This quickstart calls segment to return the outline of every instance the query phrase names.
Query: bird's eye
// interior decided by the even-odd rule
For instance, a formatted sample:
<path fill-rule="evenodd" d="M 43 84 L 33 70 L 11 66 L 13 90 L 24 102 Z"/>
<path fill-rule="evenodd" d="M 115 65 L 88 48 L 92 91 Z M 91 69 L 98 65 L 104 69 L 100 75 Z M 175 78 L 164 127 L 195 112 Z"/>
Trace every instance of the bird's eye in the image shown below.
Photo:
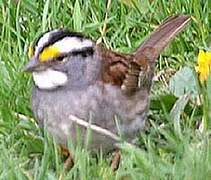
<path fill-rule="evenodd" d="M 63 61 L 64 60 L 64 56 L 60 56 L 55 59 L 58 61 Z"/>
<path fill-rule="evenodd" d="M 63 55 L 58 57 L 55 59 L 57 62 L 65 63 L 68 59 L 67 55 Z"/>

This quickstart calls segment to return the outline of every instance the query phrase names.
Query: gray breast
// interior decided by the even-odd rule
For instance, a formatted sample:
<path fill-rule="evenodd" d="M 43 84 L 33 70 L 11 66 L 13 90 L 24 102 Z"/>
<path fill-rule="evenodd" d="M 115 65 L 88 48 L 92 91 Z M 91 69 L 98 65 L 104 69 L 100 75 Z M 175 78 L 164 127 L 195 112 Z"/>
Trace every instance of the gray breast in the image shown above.
<path fill-rule="evenodd" d="M 86 89 L 74 90 L 59 89 L 51 91 L 44 91 L 34 87 L 32 99 L 33 111 L 36 118 L 42 127 L 45 125 L 48 130 L 60 144 L 66 144 L 69 139 L 76 144 L 77 140 L 77 131 L 79 130 L 82 139 L 86 139 L 86 128 L 77 125 L 71 121 L 70 116 L 71 114 L 86 121 L 89 122 L 91 117 L 91 123 L 106 129 L 115 134 L 121 133 L 124 136 L 130 141 L 134 138 L 135 134 L 138 130 L 143 128 L 146 116 L 146 110 L 148 107 L 148 99 L 145 91 L 140 91 L 133 97 L 128 98 L 128 97 L 122 94 L 120 88 L 110 85 L 104 85 L 98 82 L 93 85 L 88 86 Z M 92 149 L 98 149 L 102 147 L 105 151 L 111 150 L 114 146 L 115 141 L 98 133 L 92 132 L 92 140 L 89 147 Z M 116 127 L 118 123 L 119 128 Z"/>

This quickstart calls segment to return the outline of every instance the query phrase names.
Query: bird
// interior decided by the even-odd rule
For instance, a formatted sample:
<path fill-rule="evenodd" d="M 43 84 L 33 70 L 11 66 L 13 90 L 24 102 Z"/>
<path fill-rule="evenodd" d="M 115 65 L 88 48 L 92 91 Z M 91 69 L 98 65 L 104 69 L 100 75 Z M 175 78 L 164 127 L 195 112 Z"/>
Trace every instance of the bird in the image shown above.
<path fill-rule="evenodd" d="M 41 128 L 45 128 L 55 139 L 58 144 L 70 153 L 66 163 L 70 161 L 73 165 L 73 156 L 67 147 L 68 140 L 76 146 L 79 138 L 85 145 L 88 130 L 91 129 L 91 137 L 87 147 L 92 153 L 101 150 L 106 153 L 116 149 L 117 138 L 113 138 L 108 134 L 118 135 L 127 142 L 132 143 L 135 138 L 137 133 L 144 128 L 149 109 L 150 99 L 149 99 L 155 68 L 156 60 L 165 47 L 171 42 L 179 32 L 181 32 L 191 19 L 188 15 L 179 14 L 171 16 L 164 20 L 144 41 L 135 51 L 129 54 L 117 52 L 107 48 L 101 43 L 96 43 L 95 41 L 79 32 L 75 32 L 62 28 L 50 30 L 41 34 L 31 45 L 28 52 L 29 60 L 24 69 L 27 72 L 31 73 L 33 78 L 33 86 L 31 102 L 33 113 Z M 115 158 L 117 162 L 113 162 L 113 169 L 116 169 L 120 160 L 119 150 Z M 76 121 L 77 118 L 82 121 Z M 104 131 L 98 131 L 99 129 Z M 109 132 L 104 134 L 103 132 Z"/>

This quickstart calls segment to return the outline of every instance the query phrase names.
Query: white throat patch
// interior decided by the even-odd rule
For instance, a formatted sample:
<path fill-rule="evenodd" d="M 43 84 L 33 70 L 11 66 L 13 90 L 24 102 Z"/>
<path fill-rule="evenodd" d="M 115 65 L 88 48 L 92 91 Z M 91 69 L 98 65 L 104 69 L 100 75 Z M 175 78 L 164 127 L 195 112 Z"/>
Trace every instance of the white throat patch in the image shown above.
<path fill-rule="evenodd" d="M 68 79 L 67 80 L 67 75 L 65 73 L 57 71 L 51 69 L 47 69 L 47 70 L 39 72 L 34 72 L 32 73 L 34 82 L 35 82 L 36 86 L 37 86 L 41 89 L 53 89 L 59 86 L 62 86 L 66 84 Z"/>

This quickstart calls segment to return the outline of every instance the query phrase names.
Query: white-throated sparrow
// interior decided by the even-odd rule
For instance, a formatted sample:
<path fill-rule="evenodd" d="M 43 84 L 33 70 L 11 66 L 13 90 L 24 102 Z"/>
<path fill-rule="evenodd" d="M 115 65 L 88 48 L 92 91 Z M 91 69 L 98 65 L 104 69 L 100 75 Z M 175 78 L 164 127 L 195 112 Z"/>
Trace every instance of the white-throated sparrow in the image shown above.
<path fill-rule="evenodd" d="M 58 29 L 44 33 L 34 42 L 29 52 L 30 60 L 26 67 L 26 71 L 32 72 L 34 84 L 32 99 L 32 107 L 35 117 L 42 127 L 44 123 L 47 129 L 55 138 L 59 144 L 66 145 L 68 140 L 76 144 L 77 138 L 77 126 L 80 130 L 80 135 L 82 140 L 86 139 L 87 132 L 87 127 L 77 123 L 71 119 L 72 115 L 77 117 L 93 125 L 110 131 L 115 134 L 121 133 L 122 137 L 131 142 L 137 132 L 144 127 L 145 122 L 149 106 L 149 98 L 151 85 L 154 72 L 155 61 L 161 52 L 167 45 L 185 26 L 190 20 L 190 16 L 178 15 L 169 18 L 162 23 L 140 46 L 133 54 L 121 54 L 107 49 L 79 33 L 72 32 L 62 29 Z M 114 144 L 116 140 L 104 134 L 92 129 L 92 137 L 88 147 L 92 150 L 97 150 L 101 148 L 105 151 L 109 151 L 115 148 Z"/>

